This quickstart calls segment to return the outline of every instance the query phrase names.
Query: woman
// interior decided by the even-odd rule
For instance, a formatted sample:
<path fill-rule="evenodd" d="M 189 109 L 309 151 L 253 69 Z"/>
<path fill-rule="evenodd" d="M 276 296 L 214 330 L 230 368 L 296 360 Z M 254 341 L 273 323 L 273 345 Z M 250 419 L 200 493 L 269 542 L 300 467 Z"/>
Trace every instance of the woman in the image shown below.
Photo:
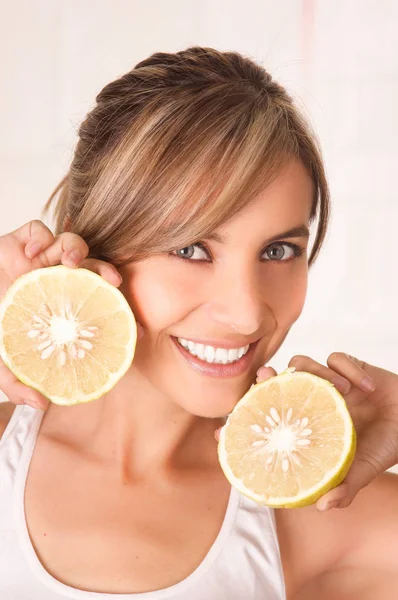
<path fill-rule="evenodd" d="M 2 366 L 1 387 L 13 404 L 20 404 L 11 418 L 11 404 L 2 405 L 3 440 L 0 449 L 0 595 L 3 600 L 77 598 L 185 599 L 274 600 L 288 599 L 391 598 L 397 577 L 397 479 L 392 475 L 377 475 L 398 461 L 398 376 L 337 352 L 330 356 L 327 368 L 306 357 L 294 357 L 290 364 L 329 379 L 346 395 L 360 438 L 357 458 L 345 482 L 318 502 L 320 510 L 329 502 L 348 507 L 358 490 L 374 480 L 345 511 L 321 511 L 314 508 L 275 511 L 259 506 L 231 490 L 218 465 L 214 432 L 254 380 L 273 376 L 273 369 L 261 367 L 275 354 L 302 310 L 306 292 L 308 267 L 315 261 L 325 235 L 329 211 L 328 190 L 320 155 L 309 130 L 286 93 L 261 67 L 237 54 L 196 47 L 176 54 L 155 54 L 103 89 L 84 123 L 69 174 L 56 191 L 57 237 L 37 220 L 0 239 L 2 292 L 20 274 L 35 268 L 57 264 L 88 267 L 122 289 L 142 329 L 132 368 L 110 393 L 96 402 L 67 409 L 52 404 L 44 416 L 47 400 L 21 384 Z M 249 345 L 249 357 L 227 357 L 234 369 L 214 364 L 216 348 L 238 349 Z M 309 227 L 319 215 L 313 248 L 308 252 Z M 188 351 L 181 346 L 181 339 L 192 341 Z"/>

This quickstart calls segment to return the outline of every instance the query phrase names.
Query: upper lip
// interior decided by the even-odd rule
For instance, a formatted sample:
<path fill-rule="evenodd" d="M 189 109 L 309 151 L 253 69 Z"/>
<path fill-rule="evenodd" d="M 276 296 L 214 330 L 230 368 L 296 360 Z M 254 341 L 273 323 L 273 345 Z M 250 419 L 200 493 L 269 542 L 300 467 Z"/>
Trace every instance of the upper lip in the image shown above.
<path fill-rule="evenodd" d="M 180 336 L 176 336 L 176 337 L 190 341 L 198 344 L 202 344 L 205 346 L 212 346 L 216 348 L 233 349 L 243 348 L 244 347 L 252 344 L 257 342 L 259 339 L 258 337 L 256 340 L 250 341 L 235 342 L 216 340 L 201 340 L 190 337 Z"/>

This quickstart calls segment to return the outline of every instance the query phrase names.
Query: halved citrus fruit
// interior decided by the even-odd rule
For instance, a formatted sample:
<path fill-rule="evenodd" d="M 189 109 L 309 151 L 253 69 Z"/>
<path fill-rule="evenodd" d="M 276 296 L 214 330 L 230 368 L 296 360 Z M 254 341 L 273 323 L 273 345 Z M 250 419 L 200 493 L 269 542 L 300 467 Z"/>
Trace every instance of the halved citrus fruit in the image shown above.
<path fill-rule="evenodd" d="M 290 508 L 313 504 L 318 498 L 343 481 L 353 461 L 356 447 L 356 433 L 344 399 L 330 382 L 317 376 L 291 368 L 278 375 L 253 386 L 237 404 L 221 430 L 218 451 L 220 464 L 231 485 L 256 502 L 277 508 Z"/>
<path fill-rule="evenodd" d="M 109 391 L 126 372 L 133 361 L 137 336 L 136 322 L 130 307 L 122 293 L 98 275 L 86 269 L 70 269 L 62 265 L 32 271 L 18 278 L 7 291 L 0 304 L 0 357 L 19 380 L 40 392 L 53 402 L 62 405 L 72 405 L 97 399 Z"/>

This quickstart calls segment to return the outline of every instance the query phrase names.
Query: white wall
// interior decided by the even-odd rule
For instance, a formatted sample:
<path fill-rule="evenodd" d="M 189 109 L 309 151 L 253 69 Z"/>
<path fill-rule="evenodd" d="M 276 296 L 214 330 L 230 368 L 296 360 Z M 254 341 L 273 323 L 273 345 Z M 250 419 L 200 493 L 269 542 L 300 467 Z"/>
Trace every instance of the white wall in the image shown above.
<path fill-rule="evenodd" d="M 331 351 L 344 350 L 368 361 L 398 371 L 398 300 L 397 237 L 398 207 L 395 175 L 398 170 L 398 4 L 393 0 L 286 0 L 279 2 L 268 0 L 172 0 L 164 1 L 58 0 L 0 0 L 0 156 L 1 162 L 0 195 L 1 210 L 0 234 L 40 215 L 43 204 L 68 167 L 78 126 L 102 86 L 154 51 L 173 51 L 197 44 L 237 50 L 255 57 L 289 88 L 309 114 L 322 141 L 331 184 L 334 207 L 332 226 L 325 249 L 312 273 L 306 309 L 273 363 L 279 371 L 295 353 L 305 353 L 323 362 Z"/>

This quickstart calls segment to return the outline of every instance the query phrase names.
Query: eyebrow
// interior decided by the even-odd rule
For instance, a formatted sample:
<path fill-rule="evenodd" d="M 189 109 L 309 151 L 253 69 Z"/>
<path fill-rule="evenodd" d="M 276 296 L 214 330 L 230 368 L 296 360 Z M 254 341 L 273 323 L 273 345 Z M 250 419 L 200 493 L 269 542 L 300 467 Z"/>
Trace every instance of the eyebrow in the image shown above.
<path fill-rule="evenodd" d="M 277 235 L 273 236 L 266 241 L 266 245 L 271 243 L 282 239 L 299 237 L 308 238 L 310 237 L 310 233 L 308 228 L 305 224 L 292 228 Z M 206 236 L 206 240 L 211 240 L 222 244 L 225 243 L 225 238 L 217 233 L 214 232 Z"/>

